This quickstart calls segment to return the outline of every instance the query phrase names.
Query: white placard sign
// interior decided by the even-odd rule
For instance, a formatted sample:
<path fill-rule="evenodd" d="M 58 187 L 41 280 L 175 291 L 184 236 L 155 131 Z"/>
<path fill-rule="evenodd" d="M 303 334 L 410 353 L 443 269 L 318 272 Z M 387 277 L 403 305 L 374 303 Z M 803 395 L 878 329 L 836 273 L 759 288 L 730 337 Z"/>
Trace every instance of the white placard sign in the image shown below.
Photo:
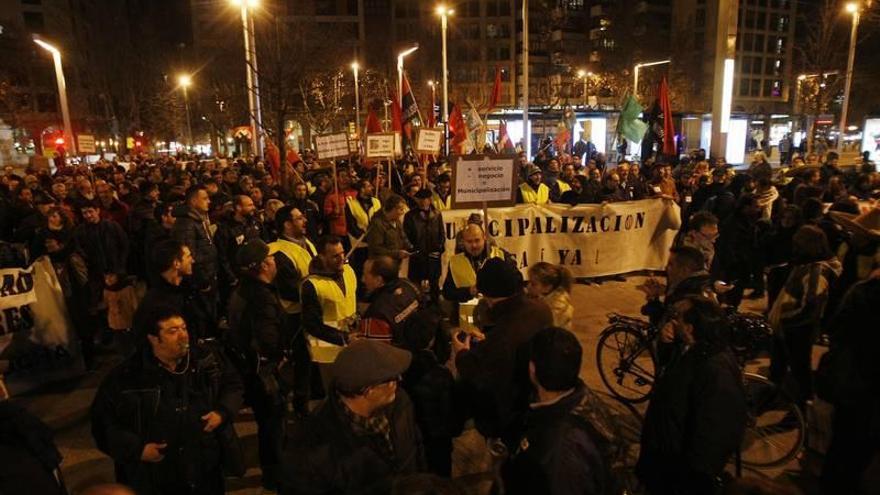
<path fill-rule="evenodd" d="M 394 133 L 375 133 L 366 135 L 366 158 L 389 158 L 394 156 L 396 136 Z"/>
<path fill-rule="evenodd" d="M 346 132 L 315 136 L 315 142 L 319 160 L 324 160 L 348 157 L 350 153 L 348 135 Z"/>
<path fill-rule="evenodd" d="M 443 140 L 443 130 L 439 129 L 434 129 L 427 128 L 423 129 L 419 129 L 417 136 L 415 150 L 420 153 L 439 154 Z"/>
<path fill-rule="evenodd" d="M 514 157 L 498 155 L 471 155 L 466 157 L 459 157 L 455 163 L 452 180 L 452 200 L 453 208 L 466 208 L 484 204 L 490 206 L 512 206 L 515 202 L 518 177 L 514 161 Z"/>

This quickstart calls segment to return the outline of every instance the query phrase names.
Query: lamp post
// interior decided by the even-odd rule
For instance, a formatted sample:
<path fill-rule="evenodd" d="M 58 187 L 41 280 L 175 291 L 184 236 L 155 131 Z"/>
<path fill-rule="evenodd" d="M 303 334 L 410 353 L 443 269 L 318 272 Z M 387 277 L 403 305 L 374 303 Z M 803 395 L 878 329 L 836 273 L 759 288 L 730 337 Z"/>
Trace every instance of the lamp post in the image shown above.
<path fill-rule="evenodd" d="M 672 61 L 668 59 L 664 60 L 650 62 L 640 63 L 635 64 L 633 73 L 634 75 L 633 94 L 638 100 L 638 87 L 640 71 L 641 68 L 670 63 Z"/>
<path fill-rule="evenodd" d="M 444 123 L 444 149 L 448 155 L 448 80 L 447 57 L 447 33 L 448 17 L 454 14 L 454 10 L 446 7 L 445 5 L 441 5 L 436 8 L 436 12 L 441 18 L 442 68 L 442 86 L 443 90 L 442 97 L 442 119 Z"/>
<path fill-rule="evenodd" d="M 358 138 L 360 135 L 359 125 L 360 119 L 360 113 L 359 90 L 359 64 L 356 60 L 350 65 L 353 71 L 354 81 L 355 107 L 355 126 L 358 131 Z"/>
<path fill-rule="evenodd" d="M 53 45 L 46 42 L 40 39 L 35 38 L 34 42 L 42 48 L 51 53 L 53 60 L 58 90 L 64 130 L 65 140 L 70 143 L 70 149 L 76 152 L 76 144 L 74 139 L 68 105 L 66 86 L 61 59 L 60 51 Z"/>
<path fill-rule="evenodd" d="M 523 149 L 525 152 L 527 160 L 531 161 L 531 141 L 529 129 L 529 22 L 528 15 L 529 11 L 528 0 L 523 0 L 522 11 L 523 30 L 522 41 L 522 63 L 523 107 Z"/>
<path fill-rule="evenodd" d="M 428 84 L 431 89 L 431 93 L 432 97 L 431 102 L 431 112 L 432 120 L 434 120 L 434 107 L 436 100 L 436 83 L 432 80 L 428 80 Z"/>
<path fill-rule="evenodd" d="M 418 43 L 416 45 L 410 48 L 399 53 L 397 57 L 398 86 L 398 101 L 402 109 L 403 104 L 402 100 L 403 94 L 403 84 L 404 62 L 404 58 L 419 49 Z"/>
<path fill-rule="evenodd" d="M 245 54 L 247 87 L 251 129 L 251 144 L 254 154 L 261 156 L 263 151 L 261 134 L 262 124 L 258 74 L 253 20 L 249 15 L 248 10 L 257 6 L 259 0 L 231 0 L 241 8 L 241 14 Z"/>
<path fill-rule="evenodd" d="M 192 83 L 191 75 L 186 74 L 182 74 L 178 76 L 178 82 L 184 96 L 186 120 L 187 132 L 187 145 L 189 149 L 192 149 L 193 144 L 192 137 L 191 123 L 190 110 L 188 102 L 188 88 Z"/>
<path fill-rule="evenodd" d="M 856 2 L 850 2 L 845 5 L 845 10 L 852 15 L 852 20 L 848 58 L 843 101 L 842 106 L 839 127 L 839 133 L 837 145 L 837 152 L 842 152 L 843 148 L 844 134 L 846 130 L 847 117 L 854 63 L 858 26 L 860 18 L 860 5 Z"/>

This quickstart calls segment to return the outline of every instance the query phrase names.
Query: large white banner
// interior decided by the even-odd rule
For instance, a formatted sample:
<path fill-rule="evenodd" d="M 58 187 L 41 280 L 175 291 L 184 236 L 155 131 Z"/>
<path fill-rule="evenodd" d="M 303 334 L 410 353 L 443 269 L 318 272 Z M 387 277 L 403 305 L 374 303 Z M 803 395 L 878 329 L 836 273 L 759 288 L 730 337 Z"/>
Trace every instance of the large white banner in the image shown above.
<path fill-rule="evenodd" d="M 488 234 L 497 245 L 515 257 L 519 268 L 525 277 L 528 267 L 540 261 L 564 265 L 577 277 L 593 277 L 611 275 L 643 270 L 665 270 L 669 250 L 680 225 L 680 209 L 672 200 L 651 199 L 647 200 L 593 205 L 566 206 L 562 205 L 521 205 L 505 208 L 488 208 Z M 450 210 L 441 212 L 445 223 L 446 243 L 443 259 L 444 278 L 449 258 L 455 253 L 457 233 L 466 227 L 468 216 L 481 210 Z"/>
<path fill-rule="evenodd" d="M 61 287 L 51 262 L 44 256 L 26 269 L 10 268 L 0 270 L 0 362 L 9 367 L 5 374 L 5 380 L 10 393 L 15 394 L 52 381 L 63 380 L 83 371 L 78 342 L 69 317 Z"/>

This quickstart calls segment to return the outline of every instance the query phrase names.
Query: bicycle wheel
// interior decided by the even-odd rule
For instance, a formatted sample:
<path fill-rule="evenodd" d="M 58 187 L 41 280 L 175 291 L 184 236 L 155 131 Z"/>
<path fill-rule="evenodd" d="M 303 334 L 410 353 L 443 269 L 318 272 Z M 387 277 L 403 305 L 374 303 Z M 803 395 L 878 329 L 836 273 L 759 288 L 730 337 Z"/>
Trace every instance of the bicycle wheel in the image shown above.
<path fill-rule="evenodd" d="M 801 410 L 789 395 L 763 376 L 744 372 L 744 384 L 746 393 L 748 414 L 746 429 L 741 449 L 742 464 L 756 468 L 768 468 L 782 466 L 795 458 L 803 446 L 806 432 L 806 424 Z"/>
<path fill-rule="evenodd" d="M 600 336 L 597 348 L 597 365 L 601 379 L 610 392 L 619 399 L 631 403 L 642 402 L 648 398 L 653 388 L 656 366 L 650 344 L 638 330 L 627 326 L 619 325 L 614 325 L 604 330 Z"/>

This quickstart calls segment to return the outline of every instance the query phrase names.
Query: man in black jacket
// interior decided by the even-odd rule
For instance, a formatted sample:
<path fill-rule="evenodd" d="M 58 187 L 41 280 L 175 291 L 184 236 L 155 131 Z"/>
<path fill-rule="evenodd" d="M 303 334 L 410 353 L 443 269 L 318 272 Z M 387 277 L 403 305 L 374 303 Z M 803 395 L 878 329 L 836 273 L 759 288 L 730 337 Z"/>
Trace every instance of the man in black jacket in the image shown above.
<path fill-rule="evenodd" d="M 393 478 L 424 471 L 425 463 L 420 434 L 415 422 L 413 407 L 406 393 L 397 386 L 400 377 L 410 365 L 411 353 L 377 341 L 360 339 L 343 349 L 332 366 L 332 385 L 327 397 L 317 411 L 296 429 L 288 445 L 284 461 L 284 476 L 281 493 L 302 495 L 339 493 L 386 494 L 391 492 Z"/>
<path fill-rule="evenodd" d="M 382 340 L 397 343 L 402 339 L 401 332 L 410 317 L 416 313 L 419 308 L 420 291 L 409 280 L 398 277 L 399 263 L 387 256 L 378 256 L 367 260 L 364 267 L 363 282 L 368 293 L 367 300 L 369 304 L 360 321 L 360 334 L 367 338 Z"/>
<path fill-rule="evenodd" d="M 147 317 L 159 307 L 170 307 L 180 311 L 186 322 L 189 335 L 197 339 L 206 337 L 205 331 L 208 321 L 196 292 L 191 287 L 189 280 L 193 273 L 193 258 L 189 247 L 173 239 L 166 239 L 153 246 L 153 253 L 150 265 L 154 268 L 153 281 L 133 316 L 133 333 L 140 342 L 147 333 L 145 326 L 148 322 Z"/>
<path fill-rule="evenodd" d="M 308 192 L 308 185 L 303 182 L 298 182 L 294 185 L 293 192 L 293 197 L 289 204 L 300 211 L 306 217 L 306 236 L 313 242 L 317 241 L 322 231 L 323 217 L 322 219 L 321 209 L 316 202 L 309 199 Z"/>
<path fill-rule="evenodd" d="M 715 492 L 717 477 L 742 441 L 746 423 L 746 400 L 739 366 L 727 343 L 727 326 L 725 311 L 712 300 L 697 296 L 688 296 L 675 305 L 675 317 L 668 322 L 673 332 L 661 334 L 661 341 L 676 344 L 678 348 L 663 365 L 664 370 L 656 382 L 644 422 L 641 438 L 641 451 L 635 472 L 651 494 L 709 494 Z"/>
<path fill-rule="evenodd" d="M 453 358 L 459 379 L 471 394 L 471 402 L 476 427 L 481 434 L 489 438 L 500 438 L 510 449 L 516 438 L 518 420 L 528 407 L 528 398 L 531 392 L 531 386 L 528 379 L 527 345 L 530 340 L 537 332 L 552 325 L 553 321 L 551 310 L 543 301 L 525 296 L 523 291 L 521 274 L 511 263 L 499 258 L 490 258 L 477 274 L 477 286 L 488 308 L 488 321 L 483 322 L 481 329 L 486 335 L 485 340 L 475 340 L 472 345 L 472 335 L 452 338 L 454 354 Z"/>
<path fill-rule="evenodd" d="M 276 247 L 266 245 L 262 240 L 256 239 L 249 242 L 240 248 L 237 254 L 237 265 L 242 275 L 242 282 L 232 295 L 229 306 L 230 345 L 238 361 L 237 365 L 244 378 L 246 401 L 253 409 L 258 428 L 258 441 L 263 487 L 268 490 L 276 490 L 283 437 L 283 424 L 284 406 L 278 385 L 277 370 L 281 367 L 291 344 L 291 336 L 285 331 L 284 324 L 285 315 L 276 288 L 273 284 L 277 271 L 273 255 Z"/>
<path fill-rule="evenodd" d="M 415 196 L 418 208 L 408 211 L 404 218 L 404 231 L 413 247 L 413 253 L 409 259 L 408 277 L 411 282 L 421 285 L 426 280 L 429 284 L 432 301 L 439 301 L 439 281 L 441 273 L 441 258 L 445 248 L 445 234 L 442 213 L 434 208 L 431 191 L 427 189 L 420 189 Z"/>
<path fill-rule="evenodd" d="M 506 492 L 512 494 L 526 494 L 545 493 L 551 495 L 600 495 L 608 485 L 607 464 L 612 459 L 602 459 L 603 451 L 597 446 L 596 427 L 587 413 L 590 407 L 591 393 L 579 378 L 582 355 L 582 348 L 574 334 L 561 328 L 551 327 L 539 331 L 530 341 L 529 377 L 536 393 L 524 418 L 519 442 L 511 447 L 511 455 L 502 472 Z"/>
<path fill-rule="evenodd" d="M 199 294 L 212 322 L 216 322 L 217 312 L 218 288 L 217 283 L 218 261 L 217 249 L 213 241 L 208 214 L 210 206 L 210 200 L 205 186 L 195 185 L 188 190 L 186 196 L 186 204 L 175 212 L 176 219 L 172 231 L 172 237 L 188 246 L 191 250 L 194 261 L 192 284 Z"/>
<path fill-rule="evenodd" d="M 233 422 L 242 402 L 242 387 L 240 378 L 223 354 L 208 346 L 190 342 L 184 319 L 177 310 L 160 308 L 148 317 L 146 343 L 141 350 L 109 373 L 99 388 L 91 408 L 92 434 L 99 449 L 115 461 L 117 481 L 133 487 L 139 494 L 154 495 L 166 494 L 219 495 L 224 493 L 224 469 L 239 476 L 245 471 Z"/>
<path fill-rule="evenodd" d="M 233 198 L 233 211 L 218 223 L 214 239 L 217 250 L 217 256 L 219 269 L 218 278 L 221 309 L 228 303 L 229 296 L 239 281 L 235 262 L 236 254 L 240 247 L 252 240 L 261 238 L 261 226 L 255 215 L 256 209 L 254 202 L 249 196 L 238 195 Z"/>

